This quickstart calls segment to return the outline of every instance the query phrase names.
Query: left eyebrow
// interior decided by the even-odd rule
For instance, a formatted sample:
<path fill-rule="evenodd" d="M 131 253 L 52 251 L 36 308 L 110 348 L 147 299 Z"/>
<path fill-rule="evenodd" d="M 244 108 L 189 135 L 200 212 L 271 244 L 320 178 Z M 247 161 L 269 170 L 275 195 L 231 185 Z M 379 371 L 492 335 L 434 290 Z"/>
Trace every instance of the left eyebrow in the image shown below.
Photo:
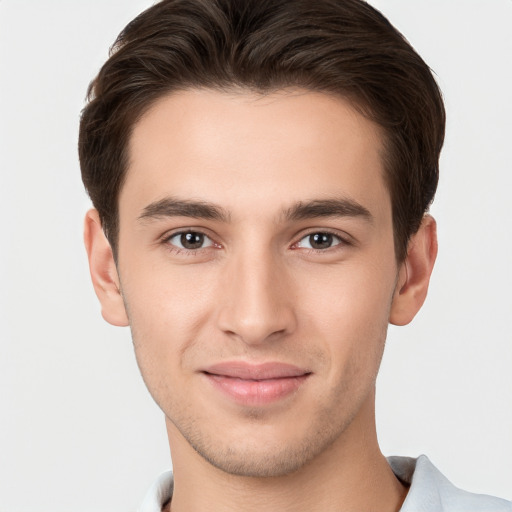
<path fill-rule="evenodd" d="M 370 223 L 373 223 L 374 218 L 368 209 L 359 203 L 350 199 L 343 198 L 340 199 L 313 200 L 308 202 L 299 202 L 286 209 L 284 213 L 285 219 L 289 221 L 300 220 L 315 218 L 338 217 L 358 217 L 363 219 Z"/>

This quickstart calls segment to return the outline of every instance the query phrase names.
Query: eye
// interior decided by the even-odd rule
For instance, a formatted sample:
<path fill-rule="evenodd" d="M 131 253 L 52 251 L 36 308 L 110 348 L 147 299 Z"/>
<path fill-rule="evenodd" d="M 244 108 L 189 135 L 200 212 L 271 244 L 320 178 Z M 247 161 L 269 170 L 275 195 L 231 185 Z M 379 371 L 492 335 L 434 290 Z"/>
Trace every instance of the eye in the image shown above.
<path fill-rule="evenodd" d="M 344 242 L 340 237 L 328 232 L 316 232 L 308 235 L 302 238 L 296 245 L 296 247 L 317 250 L 324 250 L 340 244 Z"/>
<path fill-rule="evenodd" d="M 179 249 L 186 250 L 196 250 L 200 249 L 214 245 L 212 240 L 204 234 L 200 232 L 188 231 L 184 232 L 177 233 L 169 237 L 166 241 L 171 245 Z"/>

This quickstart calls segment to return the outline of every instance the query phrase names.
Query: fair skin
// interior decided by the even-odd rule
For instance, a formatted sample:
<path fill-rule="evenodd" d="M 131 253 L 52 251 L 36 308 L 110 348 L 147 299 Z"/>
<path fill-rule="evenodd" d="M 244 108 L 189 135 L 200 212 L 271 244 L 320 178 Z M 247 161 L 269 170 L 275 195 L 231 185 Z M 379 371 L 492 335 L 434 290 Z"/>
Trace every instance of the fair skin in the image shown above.
<path fill-rule="evenodd" d="M 86 215 L 85 236 L 92 278 L 106 320 L 115 325 L 130 325 L 138 363 L 148 389 L 165 414 L 176 484 L 171 505 L 174 512 L 213 511 L 398 511 L 408 490 L 394 477 L 378 447 L 375 429 L 375 383 L 389 322 L 400 325 L 410 322 L 424 301 L 437 249 L 435 223 L 428 215 L 410 242 L 407 260 L 398 264 L 395 258 L 390 196 L 383 179 L 382 134 L 377 126 L 360 115 L 343 99 L 306 91 L 280 91 L 263 97 L 244 91 L 187 90 L 159 99 L 135 126 L 131 139 L 129 167 L 119 200 L 120 227 L 117 266 L 94 209 Z"/>

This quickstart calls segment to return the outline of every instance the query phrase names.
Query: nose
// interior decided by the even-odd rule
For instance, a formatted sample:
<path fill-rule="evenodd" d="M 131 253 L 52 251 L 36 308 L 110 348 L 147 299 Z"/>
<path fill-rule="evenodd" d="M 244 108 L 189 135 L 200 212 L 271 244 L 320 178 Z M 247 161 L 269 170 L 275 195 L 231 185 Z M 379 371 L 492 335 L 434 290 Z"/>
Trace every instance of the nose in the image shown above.
<path fill-rule="evenodd" d="M 257 254 L 247 255 L 241 255 L 233 258 L 223 275 L 223 285 L 220 292 L 219 303 L 218 326 L 224 332 L 243 341 L 246 345 L 259 345 L 289 334 L 296 328 L 296 319 L 293 307 L 293 293 L 291 283 L 283 264 L 270 250 L 267 254 L 262 251 Z"/>

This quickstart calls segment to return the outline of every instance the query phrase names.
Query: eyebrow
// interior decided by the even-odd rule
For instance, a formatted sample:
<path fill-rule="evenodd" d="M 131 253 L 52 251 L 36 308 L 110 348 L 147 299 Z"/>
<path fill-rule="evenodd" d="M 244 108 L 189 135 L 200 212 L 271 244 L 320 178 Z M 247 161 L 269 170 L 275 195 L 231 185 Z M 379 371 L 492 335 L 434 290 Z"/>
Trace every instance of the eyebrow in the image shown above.
<path fill-rule="evenodd" d="M 173 197 L 168 197 L 152 203 L 145 207 L 138 219 L 147 220 L 178 216 L 202 219 L 214 220 L 222 222 L 230 222 L 230 212 L 212 202 L 180 199 Z M 369 210 L 354 200 L 342 198 L 338 199 L 313 200 L 305 202 L 299 201 L 283 211 L 284 221 L 293 221 L 317 218 L 340 217 L 359 217 L 371 223 L 373 222 L 373 217 Z"/>
<path fill-rule="evenodd" d="M 228 222 L 230 217 L 228 212 L 221 207 L 205 201 L 186 200 L 170 197 L 168 197 L 152 203 L 145 207 L 139 217 L 139 220 L 164 218 L 169 217 L 181 216 L 185 217 L 198 218 Z"/>
<path fill-rule="evenodd" d="M 359 217 L 371 223 L 373 222 L 373 217 L 369 210 L 359 203 L 353 200 L 345 198 L 337 199 L 314 200 L 307 202 L 299 202 L 287 209 L 284 213 L 287 220 L 301 220 L 313 218 L 342 217 Z"/>

